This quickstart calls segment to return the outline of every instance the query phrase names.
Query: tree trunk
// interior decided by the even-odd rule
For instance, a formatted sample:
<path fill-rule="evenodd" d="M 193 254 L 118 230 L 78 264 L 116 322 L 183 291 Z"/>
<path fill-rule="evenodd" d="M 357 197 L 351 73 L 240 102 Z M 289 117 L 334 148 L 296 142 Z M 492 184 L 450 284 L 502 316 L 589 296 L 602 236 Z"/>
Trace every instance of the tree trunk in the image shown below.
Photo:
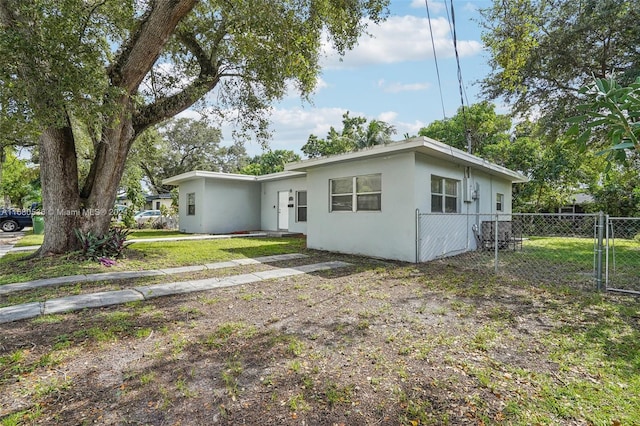
<path fill-rule="evenodd" d="M 123 94 L 111 103 L 120 107 L 119 112 L 105 118 L 101 140 L 95 147 L 95 153 L 89 174 L 80 192 L 79 187 L 77 161 L 74 138 L 70 123 L 61 128 L 46 128 L 40 139 L 41 172 L 43 205 L 45 213 L 45 241 L 36 256 L 69 252 L 78 249 L 78 242 L 74 230 L 78 229 L 101 236 L 108 231 L 119 185 L 132 141 L 145 128 L 185 109 L 203 95 L 206 91 L 192 99 L 188 96 L 177 97 L 182 103 L 169 96 L 174 109 L 156 115 L 144 110 L 144 117 L 134 130 L 133 119 L 141 113 L 134 111 L 132 97 L 137 94 L 138 87 L 154 64 L 180 21 L 193 9 L 198 0 L 174 0 L 161 2 L 153 2 L 137 29 L 121 48 L 113 63 L 106 69 L 112 88 L 119 88 Z M 0 11 L 0 20 L 4 17 Z M 186 93 L 192 95 L 192 90 Z"/>
<path fill-rule="evenodd" d="M 80 201 L 78 187 L 78 175 L 75 145 L 73 134 L 70 126 L 62 128 L 46 128 L 40 138 L 40 155 L 43 209 L 45 238 L 43 244 L 35 256 L 65 253 L 77 249 L 77 240 L 73 230 L 78 227 L 81 218 Z"/>
<path fill-rule="evenodd" d="M 89 174 L 81 193 L 81 198 L 85 203 L 85 216 L 90 217 L 81 225 L 84 232 L 90 231 L 101 236 L 108 231 L 120 181 L 124 172 L 127 157 L 132 143 L 135 138 L 135 134 L 132 126 L 131 113 L 127 111 L 127 100 L 122 100 L 121 104 L 125 105 L 124 111 L 112 122 L 116 123 L 111 128 L 103 130 L 102 140 L 96 147 L 96 151 Z"/>

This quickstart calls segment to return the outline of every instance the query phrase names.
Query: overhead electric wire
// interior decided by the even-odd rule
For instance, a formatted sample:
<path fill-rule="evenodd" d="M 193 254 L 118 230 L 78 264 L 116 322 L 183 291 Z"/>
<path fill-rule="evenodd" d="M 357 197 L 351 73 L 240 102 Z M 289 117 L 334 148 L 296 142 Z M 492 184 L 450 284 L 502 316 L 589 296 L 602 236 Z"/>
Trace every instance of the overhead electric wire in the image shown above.
<path fill-rule="evenodd" d="M 442 86 L 437 57 L 434 39 L 433 35 L 432 26 L 429 8 L 428 1 L 429 0 L 425 0 L 425 4 L 427 12 L 427 16 L 428 20 L 432 47 L 437 76 L 438 83 L 441 103 L 443 115 L 444 120 L 446 120 L 446 114 L 444 102 Z"/>
<path fill-rule="evenodd" d="M 450 0 L 451 15 L 450 18 L 450 28 L 452 28 L 452 35 L 455 55 L 457 66 L 457 71 L 460 95 L 462 113 L 463 117 L 463 122 L 465 130 L 465 134 L 467 139 L 467 151 L 471 154 L 471 144 L 465 109 L 464 92 L 464 88 L 459 56 L 457 45 L 457 39 L 455 19 L 455 13 L 453 4 L 453 0 Z"/>

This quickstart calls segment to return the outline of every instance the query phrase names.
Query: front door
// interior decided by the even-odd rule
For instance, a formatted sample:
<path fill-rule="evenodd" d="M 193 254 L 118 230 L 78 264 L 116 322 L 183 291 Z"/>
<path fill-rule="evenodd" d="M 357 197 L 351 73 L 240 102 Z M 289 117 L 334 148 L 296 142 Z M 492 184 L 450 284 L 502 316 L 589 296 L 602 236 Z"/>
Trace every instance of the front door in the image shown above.
<path fill-rule="evenodd" d="M 278 192 L 278 230 L 288 230 L 289 216 L 288 202 L 289 194 L 287 191 Z"/>

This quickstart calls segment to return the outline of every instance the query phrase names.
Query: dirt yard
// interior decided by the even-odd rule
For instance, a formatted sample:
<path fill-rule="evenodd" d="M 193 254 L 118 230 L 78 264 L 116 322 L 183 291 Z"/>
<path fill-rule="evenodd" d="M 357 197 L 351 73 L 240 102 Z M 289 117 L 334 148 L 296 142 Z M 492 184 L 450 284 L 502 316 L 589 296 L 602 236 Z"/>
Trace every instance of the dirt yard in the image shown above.
<path fill-rule="evenodd" d="M 638 394 L 630 394 L 638 380 L 638 334 L 639 306 L 636 300 L 512 280 L 472 271 L 461 271 L 445 262 L 415 265 L 311 252 L 309 259 L 262 267 L 269 268 L 331 260 L 349 261 L 353 266 L 331 271 L 96 310 L 48 316 L 34 320 L 0 325 L 0 419 L 3 424 L 214 425 L 413 425 L 564 424 L 568 425 L 625 424 L 638 417 Z M 599 351 L 608 344 L 621 345 L 617 353 L 612 346 L 598 359 Z M 613 389 L 619 385 L 628 397 L 619 399 Z M 249 269 L 237 268 L 222 273 L 239 274 Z M 602 317 L 608 334 L 602 337 Z M 120 289 L 136 282 L 120 282 Z M 200 278 L 194 274 L 182 279 Z"/>

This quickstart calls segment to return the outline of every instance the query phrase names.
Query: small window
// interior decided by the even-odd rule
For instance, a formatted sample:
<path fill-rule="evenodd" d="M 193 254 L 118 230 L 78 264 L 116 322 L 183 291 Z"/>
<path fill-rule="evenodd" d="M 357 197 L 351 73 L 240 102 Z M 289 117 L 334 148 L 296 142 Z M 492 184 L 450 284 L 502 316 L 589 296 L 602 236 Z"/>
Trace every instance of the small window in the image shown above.
<path fill-rule="evenodd" d="M 435 213 L 458 213 L 458 193 L 459 181 L 435 176 L 431 176 L 431 211 Z"/>
<path fill-rule="evenodd" d="M 156 201 L 156 210 L 160 210 L 160 203 L 161 205 L 160 201 Z"/>
<path fill-rule="evenodd" d="M 296 208 L 296 222 L 307 222 L 307 191 L 297 191 L 296 194 L 297 207 Z"/>
<path fill-rule="evenodd" d="M 381 174 L 374 174 L 334 179 L 330 180 L 330 185 L 331 211 L 349 211 L 353 212 L 362 211 L 381 211 Z"/>
<path fill-rule="evenodd" d="M 333 179 L 330 181 L 331 187 L 331 211 L 353 211 L 353 178 L 347 178 Z"/>
<path fill-rule="evenodd" d="M 190 193 L 188 194 L 187 195 L 187 215 L 195 215 L 196 206 L 195 205 L 195 193 Z"/>
<path fill-rule="evenodd" d="M 504 194 L 498 193 L 496 195 L 496 211 L 501 212 L 505 211 L 504 210 Z"/>

